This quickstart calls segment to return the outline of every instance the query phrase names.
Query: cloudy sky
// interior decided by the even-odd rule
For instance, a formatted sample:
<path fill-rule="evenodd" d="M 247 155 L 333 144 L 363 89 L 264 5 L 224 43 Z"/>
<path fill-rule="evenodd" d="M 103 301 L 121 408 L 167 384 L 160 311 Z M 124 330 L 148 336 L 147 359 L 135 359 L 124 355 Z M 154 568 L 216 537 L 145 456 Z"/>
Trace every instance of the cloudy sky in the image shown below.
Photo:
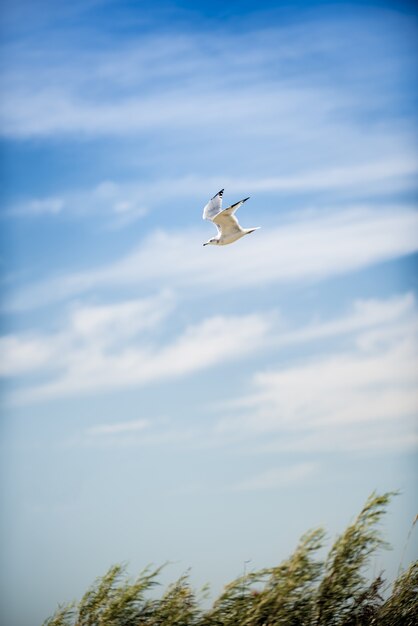
<path fill-rule="evenodd" d="M 113 563 L 126 561 L 133 575 L 149 563 L 172 562 L 162 580 L 171 580 L 191 566 L 195 587 L 210 582 L 214 593 L 243 569 L 269 566 L 286 557 L 306 529 L 325 524 L 331 539 L 342 530 L 372 491 L 401 490 L 383 527 L 395 550 L 378 556 L 373 568 L 395 575 L 416 508 L 418 272 L 417 151 L 417 15 L 411 2 L 338 3 L 257 1 L 228 2 L 78 0 L 66 5 L 46 0 L 5 2 L 2 11 L 1 78 L 2 233 L 1 274 L 2 487 L 3 619 L 11 626 L 37 625 L 60 603 L 80 596 L 87 585 Z M 225 249 L 201 245 L 214 234 L 214 226 L 200 218 L 206 201 L 224 186 L 225 205 L 251 195 L 240 211 L 241 223 L 262 229 Z M 417 537 L 411 537 L 404 559 L 416 556 Z"/>

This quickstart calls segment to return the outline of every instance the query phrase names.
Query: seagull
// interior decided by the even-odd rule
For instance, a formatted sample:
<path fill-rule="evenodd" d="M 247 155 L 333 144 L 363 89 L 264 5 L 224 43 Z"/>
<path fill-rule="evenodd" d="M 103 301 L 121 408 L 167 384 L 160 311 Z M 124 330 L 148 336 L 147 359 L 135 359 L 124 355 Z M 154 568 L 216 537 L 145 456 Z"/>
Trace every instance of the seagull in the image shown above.
<path fill-rule="evenodd" d="M 207 203 L 203 210 L 203 219 L 209 220 L 213 222 L 217 228 L 218 232 L 217 236 L 210 239 L 202 245 L 226 245 L 234 242 L 246 235 L 255 231 L 261 227 L 247 228 L 241 228 L 237 219 L 234 214 L 241 205 L 249 199 L 248 197 L 222 210 L 222 198 L 224 190 L 223 188 Z"/>

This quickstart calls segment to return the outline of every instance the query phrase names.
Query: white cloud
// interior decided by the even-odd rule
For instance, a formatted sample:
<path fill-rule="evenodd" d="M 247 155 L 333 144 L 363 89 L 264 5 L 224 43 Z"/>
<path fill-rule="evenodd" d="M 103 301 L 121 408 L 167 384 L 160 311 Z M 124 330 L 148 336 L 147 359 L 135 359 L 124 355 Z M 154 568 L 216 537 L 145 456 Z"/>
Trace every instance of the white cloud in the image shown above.
<path fill-rule="evenodd" d="M 278 489 L 303 482 L 309 477 L 317 471 L 317 466 L 315 463 L 305 462 L 289 466 L 274 468 L 268 470 L 260 473 L 250 478 L 246 479 L 227 488 L 228 491 L 248 491 L 271 490 Z"/>
<path fill-rule="evenodd" d="M 115 304 L 74 306 L 71 312 L 70 323 L 70 332 L 75 336 L 83 337 L 87 341 L 98 340 L 102 343 L 110 344 L 119 343 L 124 338 L 128 339 L 133 337 L 138 333 L 142 333 L 159 325 L 174 308 L 174 297 L 172 293 L 167 291 L 155 297 L 120 302 Z"/>
<path fill-rule="evenodd" d="M 132 284 L 164 285 L 179 288 L 189 288 L 220 291 L 262 285 L 319 280 L 360 269 L 384 261 L 415 252 L 418 248 L 418 213 L 401 207 L 382 210 L 372 210 L 367 207 L 353 207 L 337 214 L 326 211 L 316 211 L 295 215 L 280 226 L 255 218 L 253 213 L 241 216 L 242 223 L 249 226 L 262 224 L 263 229 L 236 245 L 219 248 L 202 248 L 201 243 L 211 226 L 208 222 L 206 229 L 177 232 L 158 231 L 145 238 L 138 248 L 119 260 L 93 270 L 60 276 L 33 285 L 17 293 L 4 304 L 7 310 L 29 309 L 85 292 L 93 288 L 102 289 Z"/>
<path fill-rule="evenodd" d="M 2 217 L 22 218 L 48 215 L 55 218 L 64 213 L 69 216 L 77 218 L 82 218 L 94 216 L 99 217 L 101 221 L 111 229 L 122 228 L 144 217 L 148 212 L 148 206 L 144 206 L 144 190 L 139 185 L 117 183 L 113 181 L 106 180 L 90 189 L 63 193 L 58 197 L 49 197 L 21 200 L 16 204 L 12 204 L 2 212 Z"/>
<path fill-rule="evenodd" d="M 145 385 L 176 377 L 189 375 L 268 347 L 270 359 L 281 355 L 283 346 L 298 346 L 299 358 L 290 365 L 274 366 L 254 374 L 250 385 L 241 385 L 246 393 L 214 408 L 219 416 L 213 429 L 186 431 L 170 428 L 147 429 L 151 421 L 142 419 L 110 424 L 99 424 L 89 429 L 87 436 L 106 439 L 107 444 L 124 445 L 164 443 L 173 438 L 197 446 L 216 446 L 231 443 L 250 446 L 253 452 L 291 451 L 310 452 L 329 450 L 373 450 L 404 449 L 416 445 L 411 425 L 418 412 L 418 386 L 416 378 L 416 365 L 418 357 L 418 311 L 414 296 L 409 293 L 385 300 L 369 299 L 354 302 L 349 313 L 327 321 L 317 321 L 295 329 L 281 318 L 258 314 L 237 316 L 218 316 L 203 320 L 182 330 L 176 337 L 160 342 L 158 327 L 174 305 L 168 293 L 146 300 L 123 302 L 116 305 L 75 307 L 70 315 L 67 328 L 43 338 L 32 335 L 32 349 L 25 348 L 28 338 L 16 336 L 4 338 L 10 349 L 3 374 L 19 376 L 34 372 L 42 374 L 43 382 L 35 384 L 26 378 L 15 401 L 27 403 L 57 397 Z M 239 490 L 279 484 L 281 475 L 271 472 L 251 482 L 243 481 Z M 333 338 L 332 344 L 323 344 L 314 352 L 311 343 Z"/>
<path fill-rule="evenodd" d="M 418 160 L 413 156 L 409 157 L 405 155 L 397 159 L 369 161 L 357 164 L 342 165 L 325 169 L 301 173 L 290 176 L 278 176 L 267 178 L 261 178 L 256 180 L 238 179 L 229 181 L 232 188 L 248 188 L 249 192 L 264 191 L 289 192 L 295 193 L 308 191 L 342 189 L 355 195 L 359 190 L 377 194 L 415 186 L 414 176 L 418 170 Z"/>
<path fill-rule="evenodd" d="M 264 316 L 251 315 L 239 317 L 217 317 L 207 319 L 200 323 L 189 328 L 175 340 L 162 347 L 151 345 L 147 342 L 137 342 L 129 347 L 108 352 L 89 340 L 80 348 L 76 348 L 68 354 L 66 372 L 49 383 L 26 391 L 23 395 L 25 401 L 92 391 L 100 391 L 147 384 L 164 379 L 182 376 L 201 370 L 251 352 L 264 343 L 269 326 L 268 319 Z"/>
<path fill-rule="evenodd" d="M 299 429 L 306 426 L 323 427 L 337 424 L 341 425 L 370 420 L 380 420 L 407 417 L 413 415 L 418 406 L 418 397 L 414 367 L 417 355 L 416 346 L 412 348 L 407 342 L 403 345 L 384 349 L 368 354 L 338 354 L 288 369 L 257 374 L 254 382 L 259 393 L 251 400 L 258 407 L 256 419 L 250 418 L 249 425 L 253 428 L 261 430 L 284 426 L 293 429 Z"/>
<path fill-rule="evenodd" d="M 178 446 L 185 445 L 189 449 L 196 446 L 201 434 L 194 429 L 179 428 L 164 419 L 154 418 L 150 420 L 134 420 L 130 422 L 124 422 L 94 426 L 85 430 L 67 442 L 70 447 L 119 448 L 143 447 L 154 446 Z"/>
<path fill-rule="evenodd" d="M 4 215 L 12 215 L 15 217 L 19 217 L 47 215 L 56 215 L 62 212 L 65 206 L 65 200 L 60 197 L 46 197 L 46 198 L 30 200 L 26 202 L 22 202 L 5 212 Z"/>
<path fill-rule="evenodd" d="M 365 194 L 377 196 L 416 188 L 416 176 L 418 172 L 418 159 L 413 155 L 404 154 L 396 158 L 377 159 L 359 164 L 348 162 L 337 167 L 331 166 L 300 171 L 300 167 L 291 175 L 278 175 L 267 177 L 243 177 L 227 175 L 207 176 L 191 175 L 169 179 L 147 180 L 140 183 L 119 183 L 109 180 L 103 181 L 91 189 L 72 192 L 59 198 L 38 198 L 21 202 L 5 211 L 4 216 L 21 217 L 47 214 L 54 215 L 66 211 L 74 216 L 83 216 L 95 214 L 105 215 L 110 221 L 111 227 L 122 227 L 145 216 L 151 208 L 188 197 L 191 206 L 198 197 L 203 203 L 202 190 L 207 189 L 215 190 L 221 185 L 226 188 L 228 194 L 248 193 L 260 195 L 273 192 L 277 195 L 284 194 L 302 194 L 320 192 L 341 192 L 345 198 L 359 197 Z"/>
<path fill-rule="evenodd" d="M 386 79 L 397 70 L 398 57 L 386 51 L 385 40 L 389 31 L 394 39 L 412 30 L 409 22 L 391 14 L 390 29 L 385 14 L 375 11 L 372 30 L 363 14 L 348 20 L 305 19 L 297 25 L 287 25 L 277 28 L 228 28 L 224 21 L 208 31 L 200 28 L 198 33 L 184 32 L 123 40 L 113 47 L 96 45 L 93 51 L 56 43 L 52 54 L 47 40 L 37 42 L 36 57 L 30 46 L 19 45 L 9 56 L 14 62 L 4 76 L 3 133 L 22 136 L 68 132 L 96 134 L 131 133 L 152 128 L 203 126 L 235 125 L 243 133 L 269 129 L 270 134 L 278 130 L 283 135 L 300 127 L 300 134 L 316 134 L 323 121 L 341 118 L 341 111 L 358 106 L 359 99 L 363 108 L 371 105 L 374 98 L 382 102 L 380 66 L 388 57 Z M 343 64 L 345 80 L 335 89 L 331 84 Z M 352 63 L 348 73 L 345 61 L 348 49 Z M 354 52 L 352 44 L 354 29 L 357 43 Z M 382 34 L 381 38 L 374 36 L 375 28 Z M 374 83 L 375 90 L 368 89 L 370 80 Z M 368 127 L 368 140 L 373 129 Z"/>
<path fill-rule="evenodd" d="M 273 132 L 279 119 L 295 120 L 299 118 L 303 102 L 309 100 L 310 106 L 305 108 L 305 117 L 315 116 L 318 121 L 339 102 L 344 102 L 342 92 L 335 92 L 332 97 L 326 88 L 319 89 L 293 84 L 283 80 L 271 84 L 269 77 L 255 71 L 263 60 L 256 55 L 257 63 L 247 54 L 241 58 L 239 66 L 234 44 L 212 46 L 204 34 L 199 38 L 185 34 L 181 37 L 143 39 L 143 43 L 112 55 L 100 52 L 89 56 L 88 91 L 86 87 L 85 60 L 82 54 L 62 58 L 59 69 L 40 53 L 43 65 L 38 67 L 25 58 L 20 58 L 20 65 L 3 77 L 6 96 L 2 101 L 3 133 L 14 136 L 50 135 L 59 133 L 112 134 L 130 134 L 152 129 L 166 130 L 174 127 L 179 129 L 230 124 L 237 125 L 244 131 L 243 121 L 264 126 L 266 116 Z M 234 34 L 237 43 L 249 43 L 250 38 Z M 202 37 L 212 50 L 208 53 L 202 43 Z M 270 56 L 275 56 L 276 46 L 270 48 Z M 164 85 L 163 98 L 160 85 Z M 233 79 L 234 89 L 229 88 Z M 221 64 L 223 72 L 217 71 Z M 253 78 L 249 82 L 250 70 Z"/>
<path fill-rule="evenodd" d="M 145 419 L 139 419 L 137 420 L 133 420 L 108 424 L 100 424 L 87 429 L 87 435 L 96 436 L 104 436 L 122 434 L 127 434 L 141 432 L 149 428 L 150 424 L 150 421 Z"/>
<path fill-rule="evenodd" d="M 289 328 L 277 338 L 277 344 L 282 345 L 307 342 L 345 335 L 351 333 L 358 332 L 357 344 L 366 348 L 367 344 L 378 342 L 382 337 L 382 331 L 386 337 L 388 324 L 391 330 L 391 337 L 399 325 L 399 320 L 404 321 L 399 330 L 402 334 L 414 318 L 414 312 L 416 307 L 415 296 L 411 293 L 407 293 L 402 296 L 396 296 L 385 300 L 373 299 L 358 300 L 353 303 L 352 309 L 349 313 L 338 318 L 323 322 L 317 321 L 298 329 Z M 359 332 L 368 330 L 367 334 Z"/>
<path fill-rule="evenodd" d="M 50 361 L 54 353 L 54 347 L 42 338 L 32 334 L 24 336 L 8 335 L 0 337 L 0 376 L 17 376 L 41 367 L 45 367 Z"/>
<path fill-rule="evenodd" d="M 174 194 L 177 186 L 163 176 L 173 176 L 173 162 L 178 163 L 177 172 L 195 174 L 199 194 L 213 179 L 216 190 L 220 173 L 229 175 L 220 184 L 233 190 L 291 192 L 345 189 L 353 198 L 361 189 L 378 194 L 413 187 L 416 170 L 416 150 L 412 140 L 411 121 L 392 96 L 406 59 L 398 50 L 390 55 L 384 41 L 389 31 L 385 15 L 375 12 L 373 29 L 367 29 L 364 15 L 352 20 L 309 20 L 294 26 L 226 30 L 221 23 L 217 38 L 212 31 L 187 32 L 128 39 L 111 48 L 98 45 L 87 51 L 58 45 L 59 55 L 38 41 L 36 55 L 22 44 L 9 56 L 13 61 L 3 77 L 2 133 L 14 137 L 66 135 L 127 137 L 146 134 L 146 172 L 158 172 L 159 181 L 143 186 L 143 194 L 130 193 L 114 203 L 107 197 L 106 202 L 117 215 L 112 223 L 115 229 L 143 216 L 153 196 Z M 396 24 L 392 15 L 389 42 L 397 41 L 411 27 L 407 21 Z M 126 145 L 119 157 L 140 161 L 137 150 L 128 158 Z M 82 193 L 79 202 L 66 202 L 65 207 L 86 206 Z M 353 59 L 351 28 L 355 30 L 357 45 Z M 363 127 L 371 112 L 378 122 Z M 387 70 L 383 78 L 380 70 L 385 58 Z M 346 54 L 353 60 L 347 73 Z M 346 80 L 338 80 L 340 65 Z M 219 136 L 228 146 L 220 150 Z M 317 163 L 318 172 L 305 170 Z M 383 37 L 374 36 L 376 27 Z M 124 206 L 123 216 L 117 209 Z"/>
<path fill-rule="evenodd" d="M 353 316 L 315 326 L 306 331 L 301 330 L 277 340 L 275 344 L 309 341 L 315 338 L 351 334 L 351 340 L 347 348 L 347 337 L 343 348 L 335 346 L 325 353 L 300 358 L 296 364 L 259 372 L 253 376 L 253 391 L 223 407 L 227 415 L 217 422 L 217 433 L 228 438 L 232 436 L 257 438 L 261 449 L 280 449 L 307 450 L 347 448 L 361 449 L 366 439 L 372 448 L 414 445 L 411 423 L 418 414 L 418 382 L 416 376 L 416 365 L 418 358 L 418 313 L 416 304 L 411 295 L 381 303 L 381 315 L 377 314 L 379 307 L 378 301 L 357 303 Z M 262 441 L 267 435 L 270 439 L 268 443 Z"/>
<path fill-rule="evenodd" d="M 5 355 L 5 365 L 2 373 L 6 376 L 15 376 L 21 374 L 45 374 L 43 382 L 26 386 L 14 399 L 18 402 L 27 402 L 39 399 L 148 384 L 163 379 L 183 376 L 252 352 L 260 347 L 265 341 L 272 322 L 267 315 L 217 316 L 205 319 L 196 324 L 188 326 L 174 338 L 161 343 L 154 331 L 172 310 L 173 297 L 165 293 L 153 298 L 124 302 L 114 305 L 75 306 L 70 314 L 67 326 L 61 331 L 47 335 L 33 337 L 30 341 L 23 336 L 11 336 L 4 339 Z"/>
<path fill-rule="evenodd" d="M 301 431 L 295 436 L 290 436 L 284 432 L 269 434 L 268 440 L 257 439 L 253 442 L 251 452 L 258 454 L 275 454 L 289 452 L 294 453 L 311 454 L 329 452 L 336 452 L 340 453 L 355 452 L 359 454 L 369 454 L 391 452 L 403 452 L 418 449 L 418 436 L 414 430 L 414 420 L 409 422 L 401 421 L 385 422 L 377 424 L 357 423 L 352 427 L 337 426 L 333 428 L 319 429 L 311 431 Z"/>
<path fill-rule="evenodd" d="M 0 350 L 1 358 L 0 375 L 7 377 L 28 373 L 38 373 L 42 371 L 59 370 L 78 355 L 82 356 L 83 346 L 89 345 L 91 350 L 97 353 L 103 350 L 123 346 L 139 334 L 149 331 L 158 326 L 172 310 L 174 305 L 174 296 L 168 291 L 153 297 L 135 300 L 131 300 L 116 304 L 96 305 L 72 305 L 65 329 L 52 334 L 31 332 L 18 335 L 6 335 L 0 338 Z"/>

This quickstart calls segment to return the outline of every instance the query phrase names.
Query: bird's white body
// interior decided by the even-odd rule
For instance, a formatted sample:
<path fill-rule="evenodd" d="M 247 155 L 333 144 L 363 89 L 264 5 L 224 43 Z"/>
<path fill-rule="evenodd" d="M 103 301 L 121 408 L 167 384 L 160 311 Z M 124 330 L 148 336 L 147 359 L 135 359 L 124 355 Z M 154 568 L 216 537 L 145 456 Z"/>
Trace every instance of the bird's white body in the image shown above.
<path fill-rule="evenodd" d="M 238 202 L 223 210 L 222 209 L 222 204 L 223 188 L 207 204 L 203 210 L 203 218 L 213 222 L 217 228 L 219 234 L 202 245 L 226 245 L 236 241 L 245 235 L 251 233 L 260 227 L 248 228 L 242 228 L 234 214 L 241 205 L 250 198 L 246 198 Z"/>

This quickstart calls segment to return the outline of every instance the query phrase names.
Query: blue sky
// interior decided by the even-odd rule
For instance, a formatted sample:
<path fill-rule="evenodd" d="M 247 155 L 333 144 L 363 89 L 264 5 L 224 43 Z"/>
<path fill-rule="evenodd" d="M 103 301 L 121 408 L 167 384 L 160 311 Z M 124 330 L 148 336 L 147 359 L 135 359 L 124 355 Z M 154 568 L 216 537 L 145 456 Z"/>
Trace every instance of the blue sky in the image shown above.
<path fill-rule="evenodd" d="M 190 567 L 196 588 L 209 581 L 215 595 L 251 559 L 250 568 L 269 566 L 287 556 L 306 529 L 325 524 L 331 539 L 346 526 L 372 490 L 401 490 L 383 527 L 395 550 L 379 555 L 372 567 L 395 575 L 416 509 L 416 456 L 418 285 L 416 75 L 417 16 L 411 3 L 365 3 L 191 2 L 118 2 L 96 0 L 75 3 L 9 2 L 3 9 L 1 65 L 2 243 L 1 266 L 2 484 L 3 620 L 11 626 L 39 624 L 60 602 L 79 597 L 87 585 L 113 563 L 125 561 L 133 574 L 149 563 L 172 562 L 162 579 L 168 582 Z M 242 225 L 263 227 L 252 236 L 225 248 L 201 247 L 215 229 L 200 219 L 204 203 L 223 186 L 225 204 L 252 196 L 239 212 Z M 408 544 L 404 564 L 418 553 L 416 535 Z"/>

